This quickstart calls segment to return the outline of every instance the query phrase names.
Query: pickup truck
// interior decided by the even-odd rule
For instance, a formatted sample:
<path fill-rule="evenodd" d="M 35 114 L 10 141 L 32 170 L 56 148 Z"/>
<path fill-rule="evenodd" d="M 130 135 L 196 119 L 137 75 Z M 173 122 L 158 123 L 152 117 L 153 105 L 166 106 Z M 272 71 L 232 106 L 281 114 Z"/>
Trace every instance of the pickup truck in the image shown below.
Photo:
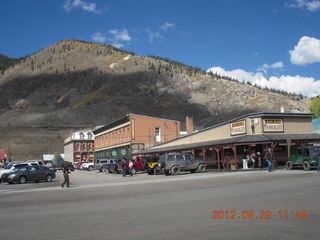
<path fill-rule="evenodd" d="M 87 161 L 83 163 L 82 164 L 80 167 L 81 170 L 85 170 L 92 171 L 94 168 L 94 163 L 91 161 Z"/>
<path fill-rule="evenodd" d="M 136 159 L 126 159 L 126 172 L 129 173 L 129 160 L 133 161 L 132 174 L 136 174 L 138 170 L 139 171 L 145 171 L 147 168 L 147 163 L 143 157 L 137 157 Z M 121 173 L 122 171 L 122 166 L 121 161 L 119 161 L 117 169 L 117 173 Z"/>

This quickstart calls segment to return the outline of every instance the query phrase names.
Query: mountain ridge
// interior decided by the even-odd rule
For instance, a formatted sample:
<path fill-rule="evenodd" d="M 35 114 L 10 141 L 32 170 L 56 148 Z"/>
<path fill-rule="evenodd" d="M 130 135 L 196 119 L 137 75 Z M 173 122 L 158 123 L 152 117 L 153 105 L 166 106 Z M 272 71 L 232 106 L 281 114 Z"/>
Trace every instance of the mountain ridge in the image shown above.
<path fill-rule="evenodd" d="M 32 142 L 39 142 L 39 148 L 32 153 L 38 157 L 41 152 L 45 154 L 52 145 L 51 133 L 56 141 L 55 150 L 62 151 L 63 137 L 70 129 L 90 127 L 105 124 L 128 113 L 134 113 L 179 120 L 184 125 L 185 116 L 193 116 L 195 125 L 199 129 L 252 112 L 271 111 L 280 111 L 281 106 L 288 112 L 308 112 L 308 104 L 309 100 L 298 95 L 280 94 L 270 90 L 262 89 L 213 74 L 207 73 L 200 69 L 167 59 L 158 57 L 137 56 L 133 53 L 117 49 L 111 46 L 75 40 L 63 40 L 22 59 L 9 67 L 0 76 L 0 108 L 4 110 L 0 114 L 0 128 L 12 129 L 15 133 L 17 128 L 25 138 L 31 137 Z M 21 158 L 21 149 L 28 149 L 25 143 L 16 144 L 17 136 L 11 136 L 8 130 L 5 142 L 1 136 L 0 145 L 10 145 L 12 151 L 20 152 L 15 158 Z M 44 130 L 43 135 L 31 134 L 28 128 Z"/>

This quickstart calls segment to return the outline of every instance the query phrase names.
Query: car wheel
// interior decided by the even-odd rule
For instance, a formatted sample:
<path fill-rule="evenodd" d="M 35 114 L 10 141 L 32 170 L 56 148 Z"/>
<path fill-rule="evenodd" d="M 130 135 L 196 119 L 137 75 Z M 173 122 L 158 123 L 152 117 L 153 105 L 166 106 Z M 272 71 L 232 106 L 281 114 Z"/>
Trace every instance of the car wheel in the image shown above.
<path fill-rule="evenodd" d="M 303 168 L 305 171 L 309 171 L 311 167 L 310 168 L 310 163 L 308 161 L 304 161 L 303 164 Z"/>
<path fill-rule="evenodd" d="M 171 174 L 174 175 L 179 175 L 181 170 L 179 166 L 173 166 L 171 169 Z"/>
<path fill-rule="evenodd" d="M 154 173 L 154 169 L 150 168 L 147 168 L 147 172 L 149 175 L 153 175 Z"/>
<path fill-rule="evenodd" d="M 205 170 L 205 165 L 203 164 L 199 164 L 197 168 L 197 172 L 204 172 Z"/>
<path fill-rule="evenodd" d="M 21 176 L 19 179 L 19 183 L 22 184 L 26 183 L 26 177 L 25 176 Z"/>
<path fill-rule="evenodd" d="M 131 172 L 131 174 L 136 174 L 137 171 L 135 167 L 132 167 Z"/>
<path fill-rule="evenodd" d="M 293 165 L 291 161 L 287 161 L 286 164 L 287 171 L 288 170 L 292 170 L 293 169 Z"/>
<path fill-rule="evenodd" d="M 99 172 L 103 172 L 103 168 L 101 167 L 99 170 Z"/>
<path fill-rule="evenodd" d="M 155 175 L 160 175 L 161 173 L 161 168 L 159 167 L 154 168 L 154 172 L 153 170 L 154 174 Z"/>
<path fill-rule="evenodd" d="M 48 182 L 52 182 L 52 178 L 53 179 L 51 175 L 47 175 L 46 178 L 47 183 Z"/>
<path fill-rule="evenodd" d="M 170 175 L 170 172 L 168 171 L 164 171 L 164 173 L 166 176 Z"/>
<path fill-rule="evenodd" d="M 88 169 L 88 171 L 93 171 L 93 166 L 89 166 Z"/>

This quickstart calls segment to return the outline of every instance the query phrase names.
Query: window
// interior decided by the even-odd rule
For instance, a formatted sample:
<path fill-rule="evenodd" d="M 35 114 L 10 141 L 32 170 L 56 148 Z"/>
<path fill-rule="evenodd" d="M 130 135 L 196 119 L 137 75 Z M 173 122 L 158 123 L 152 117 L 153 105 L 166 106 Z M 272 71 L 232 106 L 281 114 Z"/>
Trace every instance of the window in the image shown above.
<path fill-rule="evenodd" d="M 86 143 L 82 143 L 82 150 L 86 151 Z"/>
<path fill-rule="evenodd" d="M 77 143 L 76 146 L 76 151 L 80 151 L 80 143 Z"/>
<path fill-rule="evenodd" d="M 90 139 L 91 141 L 92 137 L 92 133 L 90 132 L 86 135 L 88 135 L 88 139 Z"/>
<path fill-rule="evenodd" d="M 157 127 L 156 126 L 155 131 L 156 142 L 161 142 L 161 134 L 160 129 L 161 128 Z"/>
<path fill-rule="evenodd" d="M 84 134 L 82 132 L 78 135 L 80 135 L 80 139 L 83 140 L 84 138 Z"/>

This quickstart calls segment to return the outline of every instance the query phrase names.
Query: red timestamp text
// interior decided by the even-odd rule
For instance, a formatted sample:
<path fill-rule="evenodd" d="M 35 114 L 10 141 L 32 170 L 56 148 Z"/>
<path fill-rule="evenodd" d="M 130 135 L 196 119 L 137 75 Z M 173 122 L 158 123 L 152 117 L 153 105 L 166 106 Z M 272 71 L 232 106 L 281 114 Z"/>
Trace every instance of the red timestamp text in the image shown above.
<path fill-rule="evenodd" d="M 211 217 L 213 220 L 224 219 L 228 219 L 233 220 L 237 219 L 242 220 L 249 220 L 254 219 L 263 220 L 276 219 L 274 218 L 286 220 L 287 219 L 306 219 L 310 216 L 307 210 L 297 210 L 293 211 L 285 210 L 278 210 L 274 211 L 268 210 L 243 210 L 239 211 L 233 210 L 214 210 Z"/>

